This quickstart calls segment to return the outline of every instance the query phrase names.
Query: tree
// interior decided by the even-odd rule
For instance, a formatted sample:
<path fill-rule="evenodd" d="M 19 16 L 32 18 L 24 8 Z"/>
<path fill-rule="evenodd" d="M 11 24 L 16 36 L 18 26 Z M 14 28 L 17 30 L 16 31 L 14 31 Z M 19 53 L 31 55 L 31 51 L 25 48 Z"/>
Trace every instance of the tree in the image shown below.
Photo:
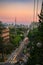
<path fill-rule="evenodd" d="M 36 31 L 34 28 L 33 30 L 29 32 L 28 36 L 30 40 L 31 45 L 30 46 L 30 57 L 27 63 L 27 65 L 43 65 L 43 4 L 42 2 L 42 7 L 41 12 L 39 16 L 39 25 Z"/>
<path fill-rule="evenodd" d="M 17 47 L 19 46 L 19 42 L 21 41 L 21 38 L 18 34 L 16 37 L 15 35 L 15 39 L 14 37 L 11 41 L 14 46 Z"/>
<path fill-rule="evenodd" d="M 40 53 L 39 56 L 40 54 L 39 58 L 40 56 L 39 60 L 40 64 L 42 64 L 43 65 L 43 2 L 42 0 L 42 5 L 41 12 L 39 16 L 39 28 L 38 26 L 39 33 L 39 37 L 40 47 L 40 51 L 39 49 Z"/>
<path fill-rule="evenodd" d="M 30 42 L 28 46 L 30 46 L 30 57 L 27 63 L 27 65 L 35 65 L 37 62 L 37 60 L 36 60 L 38 56 L 36 53 L 37 53 L 37 48 L 36 44 L 38 41 L 38 28 L 33 28 L 33 30 L 30 30 L 28 36 L 30 40 Z"/>

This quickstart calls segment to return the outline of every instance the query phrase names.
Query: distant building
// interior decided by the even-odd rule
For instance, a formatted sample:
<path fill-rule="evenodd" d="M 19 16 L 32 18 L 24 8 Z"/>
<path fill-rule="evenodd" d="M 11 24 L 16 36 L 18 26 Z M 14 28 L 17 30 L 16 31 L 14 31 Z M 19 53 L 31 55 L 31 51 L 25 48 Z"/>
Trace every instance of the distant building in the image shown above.
<path fill-rule="evenodd" d="M 6 44 L 10 42 L 9 32 L 9 28 L 5 28 L 3 25 L 3 24 L 0 23 L 1 27 L 0 25 L 0 37 L 1 37 L 4 44 Z M 1 41 L 1 40 L 0 39 L 0 41 Z"/>
<path fill-rule="evenodd" d="M 30 26 L 29 25 L 29 29 L 33 30 L 33 28 L 37 28 L 39 25 L 39 23 L 37 22 L 32 22 Z"/>
<path fill-rule="evenodd" d="M 23 28 L 27 29 L 28 27 L 28 25 L 21 25 L 23 24 L 17 25 L 17 23 L 15 27 L 18 28 Z"/>
<path fill-rule="evenodd" d="M 14 24 L 12 23 L 13 24 L 9 24 L 8 27 L 10 28 L 14 28 Z"/>

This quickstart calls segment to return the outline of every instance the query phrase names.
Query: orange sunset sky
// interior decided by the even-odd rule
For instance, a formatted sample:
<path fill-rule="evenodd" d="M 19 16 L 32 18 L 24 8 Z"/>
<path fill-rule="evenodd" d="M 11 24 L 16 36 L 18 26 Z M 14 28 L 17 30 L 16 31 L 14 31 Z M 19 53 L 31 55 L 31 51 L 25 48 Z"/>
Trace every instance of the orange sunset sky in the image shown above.
<path fill-rule="evenodd" d="M 16 20 L 17 24 L 28 24 L 32 22 L 33 20 L 33 8 L 34 8 L 33 4 L 34 6 L 33 1 L 35 0 L 30 0 L 28 1 L 24 2 L 26 1 L 22 2 L 20 1 L 12 2 L 7 3 L 9 2 L 3 2 L 5 3 L 1 2 L 0 5 L 0 21 L 2 21 L 6 23 L 6 22 L 9 23 L 14 23 L 15 22 L 15 18 L 16 16 Z M 38 15 L 40 13 L 41 5 L 41 1 L 39 1 L 38 11 Z"/>

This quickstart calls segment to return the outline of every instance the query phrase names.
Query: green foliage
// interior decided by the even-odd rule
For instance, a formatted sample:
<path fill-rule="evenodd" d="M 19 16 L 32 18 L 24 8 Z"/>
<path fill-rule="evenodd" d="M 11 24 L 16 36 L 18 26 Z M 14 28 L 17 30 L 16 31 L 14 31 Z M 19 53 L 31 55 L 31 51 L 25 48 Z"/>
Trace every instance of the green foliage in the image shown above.
<path fill-rule="evenodd" d="M 31 30 L 29 32 L 28 36 L 30 40 L 30 47 L 29 45 L 30 49 L 30 57 L 27 63 L 27 65 L 30 65 L 41 64 L 43 65 L 43 60 L 42 62 L 43 58 L 43 22 L 41 22 L 38 28 Z M 41 48 L 38 48 L 37 45 L 38 42 L 42 44 Z"/>
<path fill-rule="evenodd" d="M 38 29 L 36 28 L 34 29 L 29 31 L 29 32 L 28 36 L 31 42 L 36 40 L 37 39 L 39 34 L 38 33 Z M 36 37 L 37 37 L 37 38 L 36 39 Z"/>
<path fill-rule="evenodd" d="M 18 46 L 20 41 L 21 41 L 21 37 L 18 35 L 16 36 L 14 36 L 16 37 L 12 39 L 12 43 L 14 46 Z"/>
<path fill-rule="evenodd" d="M 10 34 L 14 34 L 15 32 L 15 28 L 9 28 L 10 32 Z"/>
<path fill-rule="evenodd" d="M 16 33 L 15 33 L 15 28 L 12 28 L 10 29 L 10 41 L 11 41 L 11 43 L 14 45 L 14 47 L 16 47 L 19 46 L 19 43 L 24 38 L 23 34 L 25 34 L 23 33 L 23 28 L 18 28 L 16 29 Z M 22 36 L 21 36 L 22 33 Z M 17 34 L 16 33 L 17 33 Z"/>
<path fill-rule="evenodd" d="M 38 28 L 39 32 L 39 37 L 41 42 L 43 43 L 43 22 L 41 22 Z"/>

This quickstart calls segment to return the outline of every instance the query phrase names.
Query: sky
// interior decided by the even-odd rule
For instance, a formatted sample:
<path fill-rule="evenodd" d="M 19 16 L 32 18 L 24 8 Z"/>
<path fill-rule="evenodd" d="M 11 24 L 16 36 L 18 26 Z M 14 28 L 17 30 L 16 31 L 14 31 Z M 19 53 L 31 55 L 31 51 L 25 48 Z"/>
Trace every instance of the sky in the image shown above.
<path fill-rule="evenodd" d="M 1 21 L 5 23 L 15 23 L 15 17 L 16 19 L 16 23 L 19 24 L 30 24 L 33 20 L 33 15 L 34 11 L 33 13 L 34 5 L 34 0 L 0 0 L 0 21 Z M 40 13 L 41 7 L 41 1 L 43 0 L 39 0 L 38 9 L 38 15 Z M 35 8 L 35 10 L 36 10 L 36 9 Z M 35 16 L 36 16 L 36 15 L 35 14 Z"/>

